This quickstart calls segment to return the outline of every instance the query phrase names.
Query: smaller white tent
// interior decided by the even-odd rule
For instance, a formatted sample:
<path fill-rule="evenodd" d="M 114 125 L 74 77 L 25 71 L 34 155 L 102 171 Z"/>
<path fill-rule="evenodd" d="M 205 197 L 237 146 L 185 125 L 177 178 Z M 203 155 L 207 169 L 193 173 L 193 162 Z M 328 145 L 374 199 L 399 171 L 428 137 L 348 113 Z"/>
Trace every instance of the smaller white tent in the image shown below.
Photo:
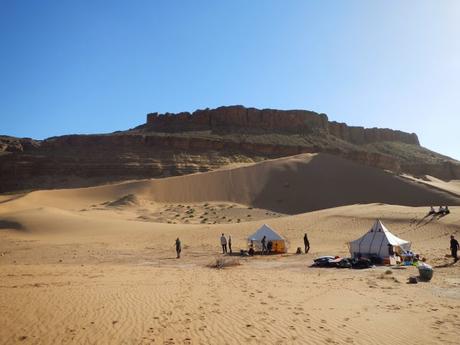
<path fill-rule="evenodd" d="M 264 224 L 254 233 L 248 237 L 248 245 L 253 245 L 255 251 L 262 251 L 262 244 L 261 242 L 264 236 L 266 237 L 266 244 L 270 241 L 273 243 L 272 252 L 279 253 L 283 253 L 287 252 L 287 244 L 285 239 L 271 228 L 268 225 Z"/>
<path fill-rule="evenodd" d="M 361 237 L 349 243 L 349 247 L 352 257 L 356 257 L 359 254 L 364 257 L 369 256 L 388 257 L 390 253 L 389 249 L 389 245 L 392 245 L 394 253 L 403 253 L 409 251 L 411 246 L 410 242 L 399 238 L 389 231 L 380 220 L 377 220 L 369 231 Z"/>

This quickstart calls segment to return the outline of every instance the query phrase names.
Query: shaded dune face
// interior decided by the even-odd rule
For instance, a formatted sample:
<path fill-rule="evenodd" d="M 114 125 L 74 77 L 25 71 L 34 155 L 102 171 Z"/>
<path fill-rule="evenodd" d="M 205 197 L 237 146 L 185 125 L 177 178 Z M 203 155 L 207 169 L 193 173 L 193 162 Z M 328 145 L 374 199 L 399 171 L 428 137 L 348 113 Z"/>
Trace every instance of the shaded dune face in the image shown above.
<path fill-rule="evenodd" d="M 264 162 L 247 167 L 154 181 L 151 190 L 153 198 L 158 201 L 175 202 L 221 200 L 236 202 L 287 214 L 294 214 L 345 205 L 363 203 L 384 203 L 411 206 L 438 205 L 460 205 L 460 198 L 399 177 L 391 173 L 378 169 L 358 164 L 336 156 L 324 154 L 304 155 Z"/>
<path fill-rule="evenodd" d="M 329 154 L 305 154 L 229 169 L 224 169 L 211 172 L 155 180 L 145 180 L 95 187 L 75 189 L 40 191 L 30 193 L 24 197 L 25 201 L 35 201 L 41 205 L 66 209 L 73 209 L 87 206 L 94 203 L 117 203 L 128 198 L 143 201 L 165 203 L 187 203 L 215 201 L 231 202 L 287 214 L 296 214 L 345 205 L 356 204 L 382 203 L 408 206 L 451 205 L 460 205 L 460 197 L 430 186 L 397 176 L 389 172 L 363 165 Z"/>
<path fill-rule="evenodd" d="M 281 166 L 268 173 L 264 186 L 254 199 L 253 204 L 257 207 L 270 209 L 289 214 L 294 214 L 340 206 L 352 204 L 383 203 L 410 206 L 439 205 L 459 205 L 460 198 L 444 192 L 436 190 L 424 185 L 412 182 L 385 171 L 355 163 L 338 157 L 325 154 L 318 154 L 308 162 L 295 161 Z"/>

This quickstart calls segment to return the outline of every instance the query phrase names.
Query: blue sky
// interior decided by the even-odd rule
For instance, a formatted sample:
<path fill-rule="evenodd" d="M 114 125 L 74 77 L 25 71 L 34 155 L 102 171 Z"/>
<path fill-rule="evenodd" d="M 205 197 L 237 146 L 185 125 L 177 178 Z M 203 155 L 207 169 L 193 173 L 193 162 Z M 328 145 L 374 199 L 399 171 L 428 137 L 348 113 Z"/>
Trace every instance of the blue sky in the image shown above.
<path fill-rule="evenodd" d="M 153 1 L 32 1 L 0 0 L 0 134 L 40 138 L 71 133 L 98 133 L 131 128 L 144 122 L 146 113 L 190 111 L 200 108 L 237 104 L 262 108 L 305 109 L 327 113 L 331 120 L 369 127 L 388 127 L 417 133 L 423 146 L 460 160 L 460 1 L 388 0 L 323 0 L 309 1 L 305 0 Z"/>

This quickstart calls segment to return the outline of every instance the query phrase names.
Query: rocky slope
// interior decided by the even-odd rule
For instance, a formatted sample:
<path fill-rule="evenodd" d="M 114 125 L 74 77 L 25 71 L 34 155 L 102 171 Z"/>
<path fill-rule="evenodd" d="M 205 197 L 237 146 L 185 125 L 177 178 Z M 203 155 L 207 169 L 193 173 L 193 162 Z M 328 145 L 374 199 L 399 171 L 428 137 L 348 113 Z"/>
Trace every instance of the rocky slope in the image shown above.
<path fill-rule="evenodd" d="M 311 152 L 322 152 L 331 153 L 369 166 L 421 176 L 427 174 L 443 179 L 460 179 L 460 163 L 421 147 L 416 134 L 386 129 L 351 127 L 343 123 L 331 122 L 325 114 L 299 110 L 286 111 L 267 109 L 261 110 L 239 106 L 231 106 L 214 109 L 198 110 L 193 113 L 167 114 L 148 114 L 146 123 L 134 129 L 108 134 L 86 135 L 70 135 L 50 138 L 40 141 L 0 136 L 0 192 L 45 188 L 88 186 L 108 182 L 142 178 L 172 176 L 212 170 L 227 164 L 258 161 L 268 158 L 273 158 Z"/>

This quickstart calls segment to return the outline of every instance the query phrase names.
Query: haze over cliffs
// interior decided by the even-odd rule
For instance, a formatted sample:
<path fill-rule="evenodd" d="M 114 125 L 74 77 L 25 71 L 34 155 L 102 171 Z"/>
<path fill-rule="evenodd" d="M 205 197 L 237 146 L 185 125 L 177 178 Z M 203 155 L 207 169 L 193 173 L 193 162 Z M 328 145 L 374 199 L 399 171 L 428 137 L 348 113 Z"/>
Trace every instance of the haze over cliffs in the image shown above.
<path fill-rule="evenodd" d="M 251 162 L 303 153 L 325 152 L 369 166 L 392 171 L 396 173 L 407 173 L 418 176 L 431 175 L 445 180 L 460 179 L 460 163 L 454 160 L 421 147 L 416 134 L 387 129 L 352 127 L 345 124 L 329 121 L 327 115 L 303 110 L 283 110 L 246 108 L 241 105 L 212 109 L 198 110 L 192 113 L 166 114 L 148 113 L 146 123 L 133 129 L 107 134 L 83 135 L 69 135 L 49 138 L 42 141 L 24 138 L 0 137 L 0 192 L 45 188 L 90 186 L 102 183 L 132 179 L 173 176 L 212 170 L 230 163 Z"/>

